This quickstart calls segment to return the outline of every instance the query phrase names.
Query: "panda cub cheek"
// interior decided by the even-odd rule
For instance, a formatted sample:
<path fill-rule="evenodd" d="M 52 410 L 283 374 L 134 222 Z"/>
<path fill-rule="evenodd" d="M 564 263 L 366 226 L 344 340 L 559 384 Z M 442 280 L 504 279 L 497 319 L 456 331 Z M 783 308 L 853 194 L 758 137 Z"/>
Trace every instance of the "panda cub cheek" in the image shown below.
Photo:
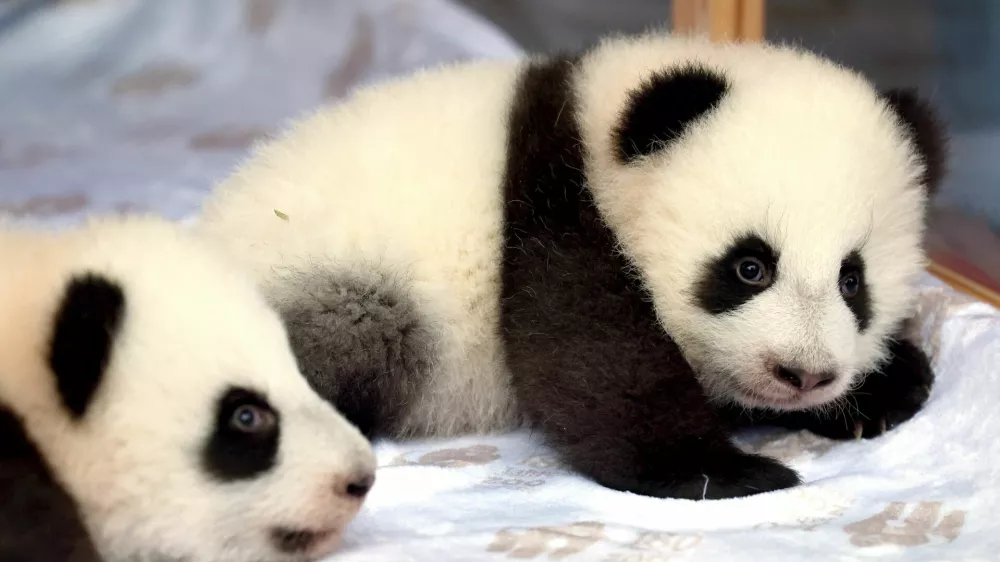
<path fill-rule="evenodd" d="M 216 485 L 226 487 L 242 484 L 260 483 L 256 493 L 247 499 L 258 504 L 257 509 L 246 510 L 243 523 L 247 532 L 245 544 L 259 550 L 261 541 L 274 553 L 296 559 L 321 557 L 331 553 L 338 545 L 345 527 L 357 513 L 374 482 L 374 456 L 359 435 L 334 439 L 338 454 L 330 456 L 329 464 L 317 459 L 319 452 L 306 450 L 302 443 L 316 441 L 315 437 L 302 440 L 303 433 L 313 431 L 334 435 L 336 428 L 321 424 L 292 410 L 287 417 L 261 393 L 247 388 L 231 387 L 218 399 L 214 431 L 204 444 L 202 454 L 202 468 Z M 347 421 L 320 419 L 335 426 Z"/>

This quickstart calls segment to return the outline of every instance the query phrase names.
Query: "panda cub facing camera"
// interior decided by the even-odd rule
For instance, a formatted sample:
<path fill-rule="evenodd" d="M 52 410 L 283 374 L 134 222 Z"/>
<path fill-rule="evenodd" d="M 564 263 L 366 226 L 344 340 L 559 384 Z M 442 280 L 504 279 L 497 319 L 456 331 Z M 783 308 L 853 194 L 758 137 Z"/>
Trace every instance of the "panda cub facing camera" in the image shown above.
<path fill-rule="evenodd" d="M 501 431 L 527 424 L 534 426 L 572 468 L 607 487 L 651 496 L 702 499 L 737 497 L 795 486 L 801 477 L 774 459 L 746 453 L 731 443 L 734 428 L 763 423 L 810 430 L 833 438 L 874 437 L 915 416 L 927 399 L 934 379 L 925 353 L 902 337 L 903 323 L 912 315 L 927 206 L 941 179 L 945 157 L 943 132 L 930 108 L 911 92 L 878 89 L 855 72 L 796 48 L 759 44 L 724 45 L 654 33 L 608 39 L 579 55 L 462 63 L 360 89 L 341 103 L 321 109 L 266 144 L 219 186 L 204 207 L 198 230 L 255 271 L 263 291 L 284 317 L 296 355 L 311 384 L 367 434 L 399 437 Z"/>
<path fill-rule="evenodd" d="M 0 277 L 0 337 L 5 351 L 0 357 L 0 558 L 4 560 L 59 560 L 68 562 L 182 560 L 216 562 L 317 560 L 336 548 L 345 526 L 355 517 L 374 478 L 375 459 L 369 444 L 356 428 L 313 392 L 299 371 L 282 322 L 243 272 L 175 226 L 150 218 L 102 219 L 67 231 L 42 232 L 6 225 L 0 235 L 4 272 Z"/>

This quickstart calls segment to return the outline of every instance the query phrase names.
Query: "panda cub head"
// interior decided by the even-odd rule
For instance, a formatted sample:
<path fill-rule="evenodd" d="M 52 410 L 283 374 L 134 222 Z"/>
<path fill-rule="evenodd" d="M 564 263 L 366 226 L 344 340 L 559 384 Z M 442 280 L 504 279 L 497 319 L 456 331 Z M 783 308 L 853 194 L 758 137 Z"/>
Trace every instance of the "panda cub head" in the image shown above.
<path fill-rule="evenodd" d="M 313 392 L 297 368 L 282 323 L 248 279 L 174 227 L 149 218 L 96 222 L 78 230 L 44 233 L 12 230 L 0 235 L 0 250 L 5 266 L 0 281 L 0 337 L 5 351 L 0 358 L 0 403 L 15 416 L 55 479 L 72 498 L 96 549 L 108 560 L 294 561 L 318 559 L 334 550 L 346 525 L 353 519 L 373 481 L 375 464 L 370 445 L 353 426 Z"/>
<path fill-rule="evenodd" d="M 582 79 L 582 129 L 598 149 L 589 157 L 595 195 L 628 256 L 637 264 L 662 321 L 713 398 L 752 407 L 786 410 L 831 406 L 885 358 L 886 344 L 912 310 L 915 280 L 925 264 L 921 248 L 926 204 L 941 178 L 944 155 L 942 133 L 928 107 L 906 92 L 878 90 L 856 73 L 816 56 L 786 47 L 751 45 L 710 45 L 696 41 L 651 38 L 631 46 L 630 65 L 621 65 L 608 46 L 591 52 L 589 72 L 622 80 L 621 96 L 609 96 L 608 84 Z"/>

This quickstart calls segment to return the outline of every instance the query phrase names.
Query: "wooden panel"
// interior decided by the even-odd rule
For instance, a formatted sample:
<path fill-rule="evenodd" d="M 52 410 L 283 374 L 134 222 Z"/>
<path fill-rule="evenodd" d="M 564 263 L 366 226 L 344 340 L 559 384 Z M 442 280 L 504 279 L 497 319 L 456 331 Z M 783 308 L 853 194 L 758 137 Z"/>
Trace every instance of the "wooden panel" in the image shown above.
<path fill-rule="evenodd" d="M 696 33 L 704 27 L 703 22 L 706 11 L 706 5 L 705 0 L 672 0 L 672 14 L 671 21 L 674 32 L 685 34 L 690 33 Z"/>
<path fill-rule="evenodd" d="M 740 0 L 739 32 L 739 36 L 742 40 L 751 41 L 762 41 L 765 36 L 765 11 L 766 9 L 765 0 Z"/>
<path fill-rule="evenodd" d="M 720 42 L 740 40 L 758 41 L 764 38 L 765 0 L 672 0 L 672 24 L 675 32 L 687 34 L 704 34 L 714 41 Z"/>
<path fill-rule="evenodd" d="M 723 42 L 737 40 L 740 27 L 740 11 L 739 0 L 708 0 L 709 35 L 712 41 L 719 42 Z"/>
<path fill-rule="evenodd" d="M 928 272 L 946 283 L 956 290 L 970 296 L 989 304 L 1000 309 L 1000 295 L 991 289 L 972 280 L 965 276 L 942 264 L 932 261 L 927 268 Z"/>

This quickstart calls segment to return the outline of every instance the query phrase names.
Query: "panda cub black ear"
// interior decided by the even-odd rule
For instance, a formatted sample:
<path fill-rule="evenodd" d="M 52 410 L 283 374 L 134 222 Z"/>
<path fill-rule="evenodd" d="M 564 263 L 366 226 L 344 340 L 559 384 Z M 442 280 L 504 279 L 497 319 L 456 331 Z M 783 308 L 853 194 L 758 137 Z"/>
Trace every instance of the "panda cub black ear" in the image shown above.
<path fill-rule="evenodd" d="M 84 415 L 101 381 L 110 358 L 113 344 L 119 330 L 125 307 L 124 293 L 118 284 L 102 276 L 94 274 L 86 274 L 70 279 L 55 316 L 48 359 L 62 402 L 73 418 L 79 419 Z"/>
<path fill-rule="evenodd" d="M 613 142 L 618 151 L 619 161 L 625 164 L 663 149 L 684 134 L 691 124 L 717 107 L 729 88 L 728 81 L 719 73 L 699 65 L 691 65 L 657 72 L 645 80 L 642 85 L 631 92 L 620 121 L 613 131 Z"/>
<path fill-rule="evenodd" d="M 944 125 L 931 105 L 919 97 L 912 89 L 891 89 L 882 92 L 882 97 L 891 109 L 903 122 L 911 139 L 924 163 L 925 169 L 922 180 L 930 198 L 936 194 L 945 173 L 947 154 L 947 139 Z"/>

